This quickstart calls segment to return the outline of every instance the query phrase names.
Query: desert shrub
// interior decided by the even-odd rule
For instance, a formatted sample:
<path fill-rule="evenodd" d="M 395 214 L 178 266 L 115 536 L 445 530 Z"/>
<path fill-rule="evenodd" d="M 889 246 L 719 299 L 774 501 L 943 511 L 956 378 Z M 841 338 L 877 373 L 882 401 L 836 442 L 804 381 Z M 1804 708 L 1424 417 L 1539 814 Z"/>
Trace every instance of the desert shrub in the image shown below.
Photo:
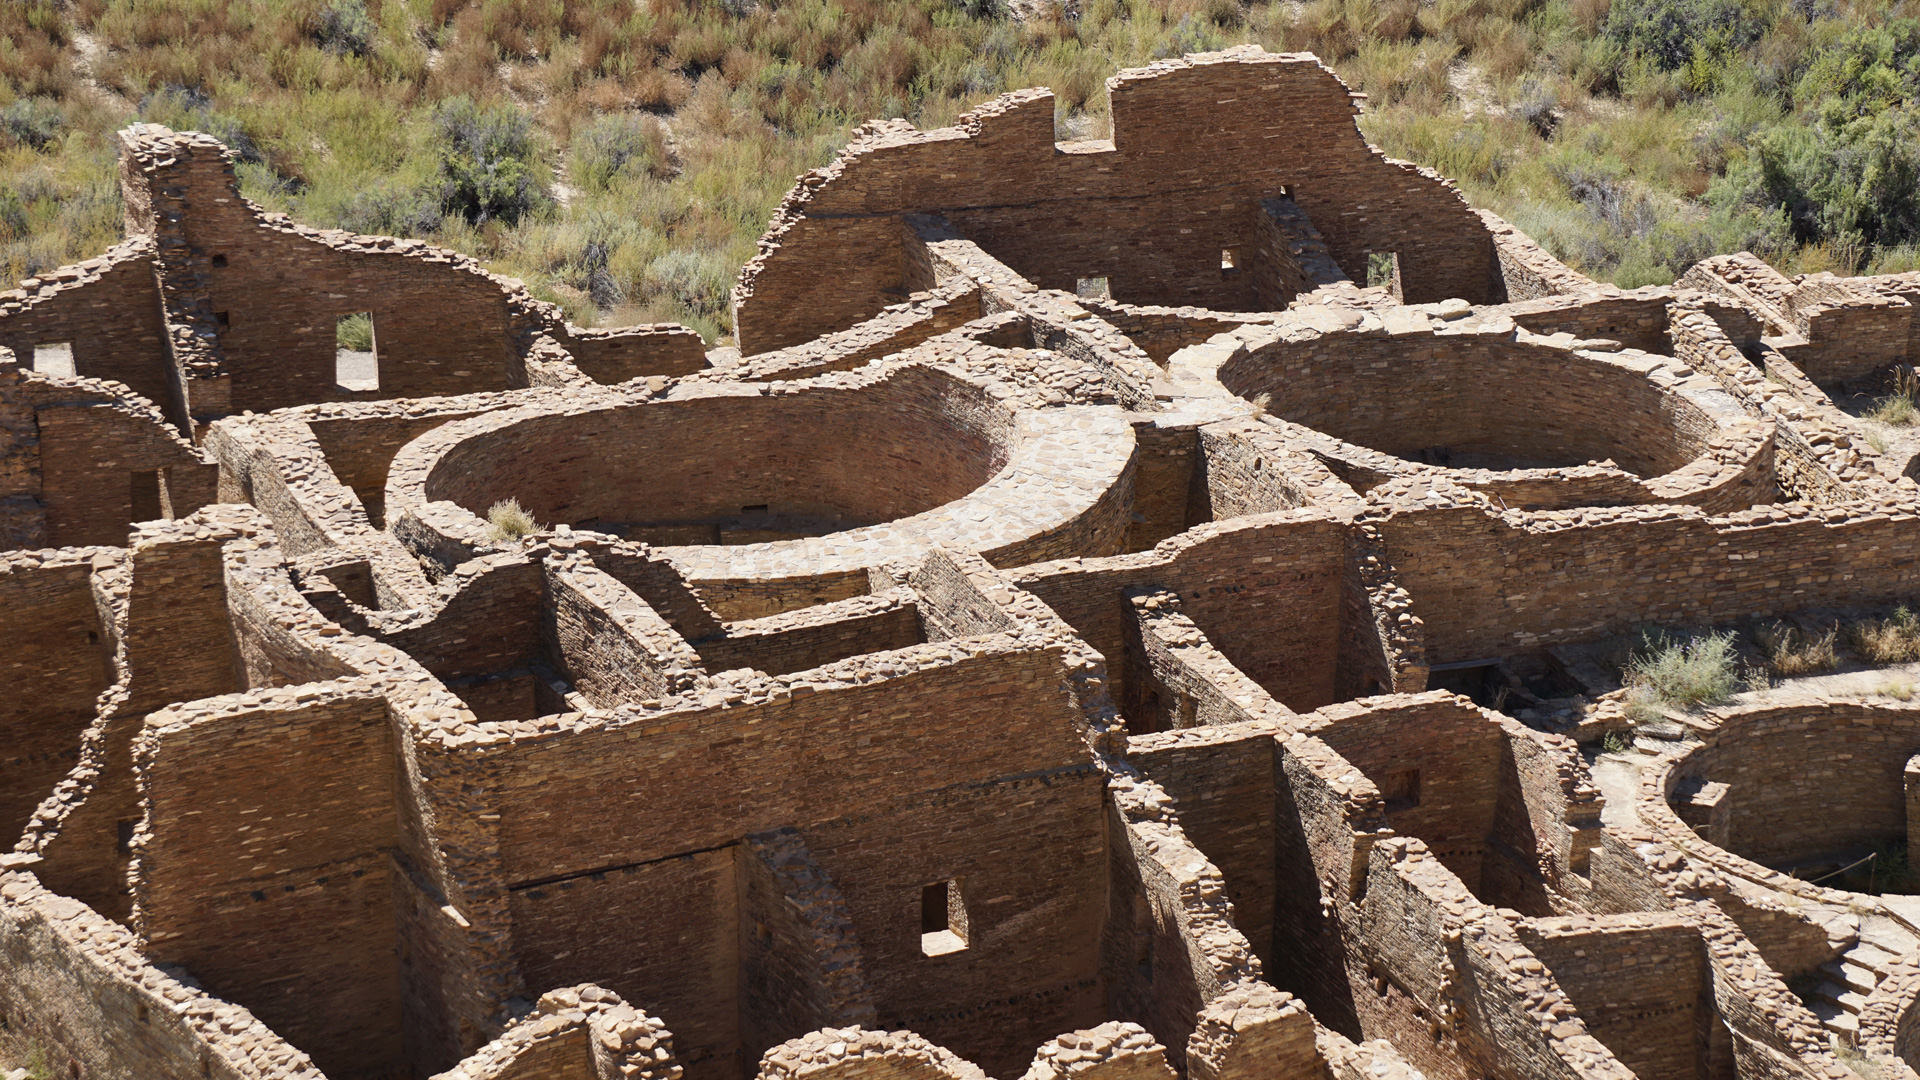
<path fill-rule="evenodd" d="M 1558 124 L 1558 98 L 1549 84 L 1537 79 L 1528 79 L 1522 84 L 1519 96 L 1512 106 L 1512 111 L 1542 138 L 1551 138 Z"/>
<path fill-rule="evenodd" d="M 315 17 L 313 36 L 324 50 L 340 55 L 365 56 L 370 50 L 377 29 L 362 0 L 332 0 Z"/>
<path fill-rule="evenodd" d="M 1920 376 L 1911 367 L 1901 366 L 1894 370 L 1891 392 L 1877 399 L 1866 414 L 1870 419 L 1892 426 L 1910 426 L 1920 419 Z"/>
<path fill-rule="evenodd" d="M 1631 701 L 1636 693 L 1645 701 L 1684 707 L 1720 703 L 1729 700 L 1741 683 L 1732 632 L 1710 632 L 1687 638 L 1676 638 L 1664 632 L 1647 632 L 1627 665 L 1626 676 Z"/>
<path fill-rule="evenodd" d="M 1793 677 L 1832 669 L 1837 663 L 1836 647 L 1838 636 L 1837 627 L 1822 633 L 1809 633 L 1794 627 L 1776 623 L 1763 629 L 1760 640 L 1769 665 L 1775 674 L 1784 677 Z"/>
<path fill-rule="evenodd" d="M 434 111 L 434 135 L 444 180 L 443 205 L 449 213 L 458 213 L 476 225 L 496 219 L 512 225 L 549 205 L 534 142 L 530 117 L 511 104 L 481 105 L 464 96 L 442 102 Z"/>
<path fill-rule="evenodd" d="M 570 178 L 577 184 L 592 191 L 608 191 L 618 179 L 629 177 L 665 177 L 673 171 L 665 129 L 656 116 L 623 112 L 598 118 L 573 138 Z"/>
<path fill-rule="evenodd" d="M 57 141 L 66 125 L 65 117 L 57 105 L 48 99 L 37 97 L 19 98 L 0 112 L 0 131 L 15 144 L 42 152 Z"/>
<path fill-rule="evenodd" d="M 365 313 L 358 313 L 339 319 L 336 324 L 336 343 L 339 348 L 354 351 L 370 351 L 374 348 L 373 328 L 370 316 Z"/>
<path fill-rule="evenodd" d="M 522 508 L 516 498 L 495 502 L 489 509 L 487 538 L 493 543 L 505 543 L 519 540 L 538 531 L 539 527 L 530 514 Z"/>
<path fill-rule="evenodd" d="M 1699 56 L 1740 48 L 1758 40 L 1768 27 L 1762 11 L 1739 0 L 1612 0 L 1602 32 L 1631 55 L 1645 58 L 1666 72 L 1686 69 Z"/>
<path fill-rule="evenodd" d="M 440 191 L 394 184 L 356 193 L 335 217 L 337 227 L 365 234 L 419 237 L 430 235 L 440 228 L 446 218 Z"/>
<path fill-rule="evenodd" d="M 1902 605 L 1887 619 L 1867 618 L 1853 623 L 1846 629 L 1849 643 L 1863 660 L 1876 664 L 1898 664 L 1920 660 L 1920 617 Z"/>

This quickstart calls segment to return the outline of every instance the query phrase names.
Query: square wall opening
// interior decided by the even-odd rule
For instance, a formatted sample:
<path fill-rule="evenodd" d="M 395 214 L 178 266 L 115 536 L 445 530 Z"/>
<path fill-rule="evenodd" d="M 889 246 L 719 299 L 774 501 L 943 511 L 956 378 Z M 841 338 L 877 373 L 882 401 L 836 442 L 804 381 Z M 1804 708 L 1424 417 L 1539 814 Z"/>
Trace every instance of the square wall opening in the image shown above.
<path fill-rule="evenodd" d="M 336 384 L 343 389 L 356 392 L 374 391 L 379 388 L 377 345 L 374 321 L 371 312 L 357 312 L 339 316 L 336 322 Z"/>
<path fill-rule="evenodd" d="M 968 922 L 958 879 L 949 879 L 924 886 L 921 893 L 921 924 L 923 953 L 928 957 L 945 955 L 965 950 L 968 946 Z"/>
<path fill-rule="evenodd" d="M 44 374 L 70 377 L 77 375 L 71 341 L 35 344 L 33 355 L 33 371 Z"/>

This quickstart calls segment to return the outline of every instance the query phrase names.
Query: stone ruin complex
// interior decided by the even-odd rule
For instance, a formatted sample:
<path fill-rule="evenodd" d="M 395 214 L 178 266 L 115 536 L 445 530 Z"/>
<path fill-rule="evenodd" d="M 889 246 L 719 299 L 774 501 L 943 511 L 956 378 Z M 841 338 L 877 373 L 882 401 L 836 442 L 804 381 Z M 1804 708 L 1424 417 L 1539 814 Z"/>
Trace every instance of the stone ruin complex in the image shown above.
<path fill-rule="evenodd" d="M 139 125 L 121 135 L 127 241 L 0 296 L 0 633 L 13 688 L 0 710 L 0 974 L 3 1033 L 44 1046 L 59 1078 L 650 1080 L 1468 1080 L 1894 1080 L 1920 1061 L 1920 908 L 1796 873 L 1835 852 L 1920 840 L 1920 701 L 1781 687 L 1641 729 L 1634 752 L 1589 766 L 1630 727 L 1600 646 L 1640 625 L 1714 626 L 1920 598 L 1920 485 L 1837 401 L 1920 359 L 1920 276 L 1786 279 L 1747 254 L 1707 259 L 1669 289 L 1596 285 L 1430 174 L 1367 146 L 1348 90 L 1315 58 L 1246 49 L 1158 63 L 1110 79 L 1114 140 L 1056 144 L 1047 91 L 1009 93 L 938 132 L 869 123 L 832 165 L 800 177 L 733 293 L 740 358 L 675 325 L 586 330 L 464 257 L 416 242 L 311 230 L 248 204 L 214 139 Z M 370 316 L 373 349 L 342 352 L 336 320 Z M 525 536 L 486 520 L 509 497 L 540 524 Z"/>

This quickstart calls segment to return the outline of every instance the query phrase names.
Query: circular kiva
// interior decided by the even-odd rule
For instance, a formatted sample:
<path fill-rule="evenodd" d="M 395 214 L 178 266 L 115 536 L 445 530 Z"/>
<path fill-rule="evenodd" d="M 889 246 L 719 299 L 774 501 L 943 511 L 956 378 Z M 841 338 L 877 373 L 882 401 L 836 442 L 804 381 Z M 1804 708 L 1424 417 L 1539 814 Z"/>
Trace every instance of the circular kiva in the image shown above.
<path fill-rule="evenodd" d="M 513 498 L 541 527 L 568 526 L 640 540 L 663 549 L 697 586 L 722 588 L 760 583 L 819 583 L 825 596 L 864 591 L 867 569 L 941 545 L 975 550 L 999 565 L 1121 552 L 1131 513 L 1133 434 L 1122 413 L 1103 407 L 1017 408 L 946 370 L 920 364 L 877 369 L 870 377 L 749 385 L 682 385 L 661 399 L 630 388 L 575 391 L 444 425 L 415 439 L 396 456 L 387 482 L 387 512 L 402 542 L 448 566 L 489 544 L 487 513 L 494 504 Z"/>
<path fill-rule="evenodd" d="M 1771 428 L 1750 417 L 1716 381 L 1665 357 L 1633 351 L 1601 352 L 1576 348 L 1573 342 L 1504 330 L 1393 334 L 1374 329 L 1329 332 L 1299 328 L 1236 350 L 1217 366 L 1216 377 L 1227 392 L 1261 404 L 1309 450 L 1362 492 L 1393 478 L 1443 471 L 1450 481 L 1497 496 L 1510 508 L 1544 509 L 1650 503 L 1689 503 L 1724 512 L 1768 501 L 1774 494 Z"/>
<path fill-rule="evenodd" d="M 1852 878 L 1821 876 L 1873 852 L 1904 851 L 1908 830 L 1907 772 L 1910 759 L 1920 752 L 1920 703 L 1858 699 L 1806 701 L 1715 710 L 1722 723 L 1685 753 L 1648 766 L 1639 806 L 1642 819 L 1723 872 L 1778 890 L 1846 906 L 1853 894 L 1838 886 Z"/>

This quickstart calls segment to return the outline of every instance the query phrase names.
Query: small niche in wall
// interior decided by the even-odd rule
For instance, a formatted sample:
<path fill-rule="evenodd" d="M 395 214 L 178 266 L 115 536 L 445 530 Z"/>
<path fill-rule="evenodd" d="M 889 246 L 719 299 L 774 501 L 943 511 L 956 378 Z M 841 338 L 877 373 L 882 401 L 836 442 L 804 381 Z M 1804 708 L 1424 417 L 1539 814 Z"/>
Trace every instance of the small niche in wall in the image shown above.
<path fill-rule="evenodd" d="M 1078 297 L 1093 299 L 1111 299 L 1111 292 L 1109 278 L 1104 276 L 1081 278 L 1077 279 L 1075 292 Z"/>
<path fill-rule="evenodd" d="M 1238 270 L 1238 253 L 1234 248 L 1222 249 L 1220 267 L 1224 275 Z"/>
<path fill-rule="evenodd" d="M 157 520 L 165 516 L 162 504 L 160 472 L 156 471 L 135 471 L 130 474 L 129 490 L 131 510 L 131 521 L 137 522 Z"/>
<path fill-rule="evenodd" d="M 71 341 L 35 344 L 33 352 L 33 370 L 43 374 L 73 377 L 76 373 L 73 350 Z"/>
<path fill-rule="evenodd" d="M 216 254 L 211 257 L 211 265 L 216 268 L 225 268 L 228 264 L 228 257 L 224 254 Z"/>
<path fill-rule="evenodd" d="M 214 316 L 215 321 L 222 331 L 230 328 L 230 314 L 226 311 L 215 311 Z"/>
<path fill-rule="evenodd" d="M 923 886 L 921 898 L 921 930 L 923 954 L 930 957 L 945 955 L 965 950 L 968 946 L 968 922 L 958 878 Z"/>
<path fill-rule="evenodd" d="M 377 390 L 379 386 L 377 342 L 374 321 L 370 312 L 360 312 L 339 316 L 336 325 L 336 382 L 342 389 L 359 392 Z"/>
<path fill-rule="evenodd" d="M 1420 771 L 1416 769 L 1405 769 L 1388 773 L 1382 780 L 1379 787 L 1385 803 L 1385 809 L 1389 812 L 1411 809 L 1420 805 Z"/>

